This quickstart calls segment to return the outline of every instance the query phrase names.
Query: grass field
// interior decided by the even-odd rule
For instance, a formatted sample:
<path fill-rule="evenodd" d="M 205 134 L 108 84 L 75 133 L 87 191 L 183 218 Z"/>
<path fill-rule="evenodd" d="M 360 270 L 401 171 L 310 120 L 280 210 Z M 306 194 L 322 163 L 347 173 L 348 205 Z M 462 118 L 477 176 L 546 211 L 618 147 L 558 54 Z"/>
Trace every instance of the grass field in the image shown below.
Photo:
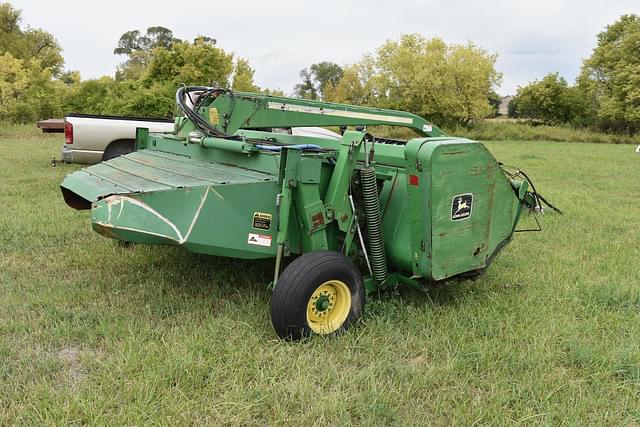
<path fill-rule="evenodd" d="M 51 156 L 59 153 L 62 135 L 44 136 L 16 128 L 2 130 L 0 138 L 0 425 L 108 424 L 313 425 L 398 425 L 501 424 L 640 425 L 640 156 L 628 145 L 504 142 L 486 144 L 502 162 L 522 167 L 534 179 L 540 191 L 567 213 L 563 216 L 549 214 L 542 217 L 544 232 L 518 234 L 480 281 L 454 283 L 425 294 L 406 289 L 369 298 L 362 321 L 344 336 L 293 344 L 277 340 L 268 316 L 271 262 L 245 262 L 195 255 L 170 247 L 121 247 L 91 231 L 88 213 L 73 211 L 63 203 L 57 184 L 77 166 L 49 167 Z"/>
<path fill-rule="evenodd" d="M 461 126 L 447 130 L 452 134 L 479 140 L 514 140 L 592 143 L 621 144 L 640 144 L 640 134 L 632 135 L 617 133 L 596 132 L 585 128 L 574 128 L 568 125 L 560 125 L 552 126 L 524 121 L 505 119 L 491 119 L 469 125 L 465 127 Z"/>

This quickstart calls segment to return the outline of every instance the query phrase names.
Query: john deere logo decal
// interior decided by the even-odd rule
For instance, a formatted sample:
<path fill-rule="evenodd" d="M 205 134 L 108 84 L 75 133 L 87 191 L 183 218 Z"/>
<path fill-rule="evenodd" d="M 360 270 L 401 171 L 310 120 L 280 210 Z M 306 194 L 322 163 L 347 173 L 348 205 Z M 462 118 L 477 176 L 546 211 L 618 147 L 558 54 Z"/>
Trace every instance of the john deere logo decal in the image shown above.
<path fill-rule="evenodd" d="M 471 216 L 472 211 L 473 197 L 473 193 L 467 193 L 454 196 L 452 200 L 451 216 L 451 220 L 456 221 L 465 219 Z"/>

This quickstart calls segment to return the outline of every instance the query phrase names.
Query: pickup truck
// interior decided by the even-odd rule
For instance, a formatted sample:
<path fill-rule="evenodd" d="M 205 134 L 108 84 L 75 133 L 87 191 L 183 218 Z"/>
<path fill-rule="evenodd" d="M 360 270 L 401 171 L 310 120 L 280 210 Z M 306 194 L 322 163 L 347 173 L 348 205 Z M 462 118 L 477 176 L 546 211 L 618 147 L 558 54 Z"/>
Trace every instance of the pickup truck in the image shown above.
<path fill-rule="evenodd" d="M 72 113 L 66 116 L 64 122 L 65 143 L 62 149 L 62 160 L 67 163 L 82 163 L 93 164 L 129 153 L 134 151 L 136 128 L 148 128 L 152 133 L 171 132 L 174 126 L 172 119 L 160 119 L 81 114 Z"/>
<path fill-rule="evenodd" d="M 62 149 L 62 158 L 65 163 L 80 163 L 93 164 L 120 156 L 134 151 L 135 143 L 136 128 L 148 128 L 151 133 L 172 132 L 175 122 L 171 119 L 158 119 L 82 114 L 73 113 L 66 116 L 64 122 L 65 143 Z M 297 135 L 341 139 L 340 135 L 325 128 L 313 127 L 298 128 L 294 127 L 278 129 L 273 131 Z"/>

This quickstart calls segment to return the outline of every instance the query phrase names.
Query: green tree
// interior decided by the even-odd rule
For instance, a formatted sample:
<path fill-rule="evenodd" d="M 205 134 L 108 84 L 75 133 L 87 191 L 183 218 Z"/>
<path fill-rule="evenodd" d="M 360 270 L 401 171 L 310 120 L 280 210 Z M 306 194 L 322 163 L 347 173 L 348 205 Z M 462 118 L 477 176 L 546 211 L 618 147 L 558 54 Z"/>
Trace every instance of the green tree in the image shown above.
<path fill-rule="evenodd" d="M 314 100 L 318 98 L 317 94 L 317 90 L 315 85 L 313 81 L 313 77 L 311 72 L 306 68 L 302 69 L 299 74 L 299 75 L 302 80 L 302 82 L 294 86 L 294 90 L 295 96 L 305 99 L 310 99 Z"/>
<path fill-rule="evenodd" d="M 119 55 L 129 55 L 133 52 L 141 49 L 139 41 L 141 37 L 140 30 L 131 30 L 122 34 L 119 39 L 118 44 L 113 53 Z"/>
<path fill-rule="evenodd" d="M 110 77 L 105 76 L 95 79 L 85 80 L 70 89 L 70 94 L 65 106 L 68 112 L 73 112 L 91 114 L 117 114 L 118 112 L 113 104 L 117 98 L 115 91 L 116 81 Z"/>
<path fill-rule="evenodd" d="M 182 42 L 173 36 L 171 29 L 160 26 L 153 26 L 146 29 L 146 34 L 141 34 L 140 30 L 134 30 L 128 31 L 122 34 L 114 51 L 114 54 L 127 56 L 126 61 L 119 65 L 116 74 L 116 79 L 121 80 L 127 79 L 132 80 L 141 78 L 153 57 L 153 50 L 159 48 L 170 49 L 174 43 Z"/>
<path fill-rule="evenodd" d="M 233 77 L 234 88 L 238 90 L 259 90 L 253 83 L 253 71 L 246 60 L 239 58 L 234 65 L 233 55 L 216 46 L 213 38 L 202 36 L 197 37 L 193 43 L 176 39 L 169 30 L 162 27 L 150 27 L 145 36 L 140 36 L 138 31 L 127 32 L 119 39 L 118 52 L 128 56 L 129 60 L 118 68 L 115 79 L 108 77 L 85 81 L 72 87 L 70 96 L 67 102 L 68 110 L 87 113 L 140 116 L 145 117 L 171 117 L 175 111 L 175 91 L 180 84 L 195 85 L 206 85 L 213 84 L 228 87 Z"/>
<path fill-rule="evenodd" d="M 337 64 L 329 61 L 322 61 L 300 71 L 300 76 L 303 81 L 294 87 L 295 95 L 301 98 L 314 99 L 321 98 L 326 100 L 327 92 L 333 93 L 338 83 L 343 76 L 344 72 L 343 68 Z"/>
<path fill-rule="evenodd" d="M 355 65 L 344 67 L 342 76 L 335 86 L 327 86 L 325 90 L 325 100 L 331 102 L 339 102 L 357 105 L 371 105 L 369 97 L 371 91 L 364 86 L 370 80 L 363 76 L 362 77 L 361 68 Z"/>
<path fill-rule="evenodd" d="M 343 68 L 338 64 L 328 61 L 322 61 L 322 62 L 310 65 L 310 69 L 314 77 L 314 79 L 317 84 L 317 89 L 323 99 L 326 97 L 326 91 L 334 89 L 344 74 Z"/>
<path fill-rule="evenodd" d="M 30 28 L 22 29 L 20 24 L 22 23 L 21 12 L 8 3 L 0 3 L 0 54 L 9 53 L 15 58 L 22 60 L 25 66 L 28 68 L 31 61 L 37 61 L 38 66 L 41 70 L 48 69 L 55 78 L 62 73 L 64 62 L 59 44 L 51 34 L 43 30 Z"/>
<path fill-rule="evenodd" d="M 109 107 L 113 110 L 117 111 L 117 114 L 143 117 L 162 117 L 169 118 L 173 117 L 176 111 L 175 100 L 175 87 L 172 83 L 164 82 L 155 82 L 149 86 L 145 86 L 137 82 L 119 82 L 115 88 L 116 94 L 116 101 Z"/>
<path fill-rule="evenodd" d="M 29 81 L 27 71 L 23 66 L 22 60 L 15 58 L 10 53 L 4 53 L 0 58 L 0 117 L 7 119 L 14 119 L 17 113 L 18 103 L 16 102 L 29 85 Z"/>
<path fill-rule="evenodd" d="M 81 82 L 81 77 L 79 71 L 64 71 L 58 78 L 59 80 L 65 84 L 69 85 L 73 85 L 78 84 Z"/>
<path fill-rule="evenodd" d="M 285 95 L 284 91 L 283 91 L 279 89 L 275 89 L 263 88 L 265 89 L 261 89 L 260 92 L 266 95 L 276 96 L 280 97 L 284 97 Z"/>
<path fill-rule="evenodd" d="M 640 131 L 640 17 L 636 15 L 623 15 L 614 23 L 609 26 L 597 36 L 598 43 L 591 57 L 584 61 L 581 72 L 577 82 L 580 98 L 583 103 L 583 117 L 587 122 L 591 117 L 601 129 L 623 131 L 633 133 Z"/>
<path fill-rule="evenodd" d="M 172 44 L 181 41 L 174 37 L 170 29 L 160 26 L 155 26 L 147 28 L 146 34 L 142 35 L 139 30 L 131 30 L 121 35 L 117 46 L 114 50 L 114 54 L 123 55 L 129 55 L 137 51 L 150 51 L 157 47 L 170 48 Z"/>
<path fill-rule="evenodd" d="M 254 74 L 254 70 L 250 66 L 247 60 L 240 58 L 236 59 L 235 67 L 233 77 L 233 82 L 231 88 L 236 91 L 257 92 L 260 90 L 259 87 L 254 84 L 253 78 Z"/>
<path fill-rule="evenodd" d="M 568 84 L 566 80 L 557 73 L 550 73 L 541 80 L 537 80 L 523 87 L 518 88 L 517 93 L 512 101 L 517 106 L 515 113 L 518 117 L 540 120 L 548 124 L 555 124 L 566 123 L 572 121 L 575 115 L 576 109 L 574 91 Z"/>
<path fill-rule="evenodd" d="M 28 122 L 57 116 L 61 114 L 65 87 L 64 83 L 52 79 L 52 71 L 48 68 L 43 68 L 38 59 L 33 59 L 27 62 L 14 57 L 9 53 L 0 54 L 0 119 L 16 122 Z"/>
<path fill-rule="evenodd" d="M 230 83 L 230 78 L 234 69 L 233 55 L 225 51 L 203 37 L 199 37 L 192 43 L 183 41 L 174 43 L 169 49 L 159 47 L 154 49 L 152 57 L 143 79 L 147 86 L 156 81 L 173 83 L 174 89 L 180 84 L 195 85 L 205 85 L 214 84 L 224 87 L 228 87 Z"/>
<path fill-rule="evenodd" d="M 63 59 L 60 46 L 51 34 L 41 29 L 22 28 L 21 12 L 8 3 L 0 3 L 0 119 L 18 122 L 27 122 L 61 115 L 68 85 L 56 77 L 63 77 L 68 81 L 72 77 L 70 73 L 63 73 Z"/>
<path fill-rule="evenodd" d="M 488 101 L 490 105 L 492 110 L 491 115 L 491 117 L 497 117 L 499 114 L 499 109 L 502 99 L 498 93 L 492 90 L 491 90 L 488 96 Z"/>
<path fill-rule="evenodd" d="M 417 34 L 405 34 L 397 41 L 388 41 L 381 46 L 374 55 L 366 55 L 360 63 L 356 64 L 355 69 L 346 69 L 343 77 L 330 97 L 337 102 L 350 102 L 359 101 L 367 105 L 410 111 L 441 124 L 466 123 L 489 116 L 494 111 L 489 101 L 492 92 L 501 80 L 501 74 L 495 70 L 496 56 L 470 43 L 466 45 L 448 45 L 438 38 L 428 40 Z"/>

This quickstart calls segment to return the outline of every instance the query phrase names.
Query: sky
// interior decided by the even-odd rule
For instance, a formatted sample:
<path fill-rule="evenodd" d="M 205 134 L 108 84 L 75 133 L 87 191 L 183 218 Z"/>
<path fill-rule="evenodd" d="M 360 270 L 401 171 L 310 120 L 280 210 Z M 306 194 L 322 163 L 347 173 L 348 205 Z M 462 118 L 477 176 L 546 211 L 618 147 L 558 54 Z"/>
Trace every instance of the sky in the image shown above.
<path fill-rule="evenodd" d="M 113 75 L 117 64 L 126 58 L 112 54 L 121 34 L 134 29 L 144 30 L 151 26 L 163 26 L 172 30 L 176 38 L 191 40 L 200 34 L 215 38 L 220 47 L 248 60 L 255 71 L 254 80 L 258 86 L 291 93 L 294 85 L 299 81 L 299 70 L 326 59 L 344 66 L 359 61 L 363 54 L 373 52 L 388 39 L 396 39 L 403 33 L 418 33 L 428 38 L 439 37 L 449 43 L 466 43 L 470 41 L 492 53 L 498 53 L 496 69 L 503 74 L 503 81 L 497 92 L 502 95 L 514 94 L 518 87 L 552 72 L 558 72 L 570 82 L 578 75 L 582 61 L 589 56 L 596 44 L 596 35 L 625 13 L 640 14 L 640 0 L 540 0 L 532 1 L 510 0 L 473 1 L 445 0 L 342 0 L 309 1 L 305 0 L 182 1 L 156 0 L 152 1 L 120 0 L 97 1 L 85 0 L 8 0 L 17 8 L 22 10 L 23 25 L 46 30 L 55 36 L 63 49 L 66 70 L 79 70 L 83 79 Z"/>

